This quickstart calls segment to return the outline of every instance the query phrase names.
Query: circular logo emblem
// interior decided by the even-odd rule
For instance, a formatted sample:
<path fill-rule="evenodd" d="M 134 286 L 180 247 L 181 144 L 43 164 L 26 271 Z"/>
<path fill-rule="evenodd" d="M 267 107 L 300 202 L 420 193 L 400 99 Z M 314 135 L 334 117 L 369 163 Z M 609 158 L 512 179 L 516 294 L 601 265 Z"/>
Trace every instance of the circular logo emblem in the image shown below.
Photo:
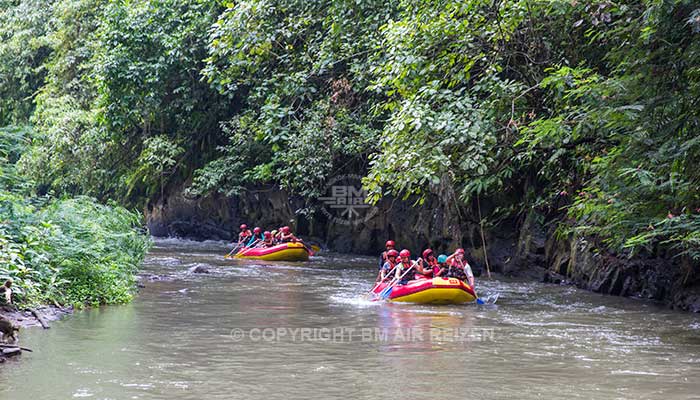
<path fill-rule="evenodd" d="M 355 225 L 367 222 L 378 214 L 378 208 L 366 202 L 367 192 L 363 189 L 361 181 L 362 177 L 358 175 L 342 175 L 331 179 L 325 187 L 324 196 L 319 198 L 322 203 L 321 210 L 328 218 L 337 223 L 347 225 Z"/>

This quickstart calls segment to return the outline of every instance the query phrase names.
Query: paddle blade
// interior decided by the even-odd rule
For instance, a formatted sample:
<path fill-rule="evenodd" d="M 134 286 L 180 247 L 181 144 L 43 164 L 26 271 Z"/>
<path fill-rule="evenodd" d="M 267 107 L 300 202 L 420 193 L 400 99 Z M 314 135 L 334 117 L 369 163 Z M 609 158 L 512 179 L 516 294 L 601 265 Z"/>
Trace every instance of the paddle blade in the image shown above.
<path fill-rule="evenodd" d="M 496 293 L 485 298 L 485 300 L 481 298 L 477 298 L 476 303 L 482 305 L 490 305 L 495 304 L 499 297 L 499 293 Z"/>
<path fill-rule="evenodd" d="M 390 287 L 384 291 L 380 294 L 380 298 L 384 300 L 388 299 L 393 289 L 393 287 Z"/>

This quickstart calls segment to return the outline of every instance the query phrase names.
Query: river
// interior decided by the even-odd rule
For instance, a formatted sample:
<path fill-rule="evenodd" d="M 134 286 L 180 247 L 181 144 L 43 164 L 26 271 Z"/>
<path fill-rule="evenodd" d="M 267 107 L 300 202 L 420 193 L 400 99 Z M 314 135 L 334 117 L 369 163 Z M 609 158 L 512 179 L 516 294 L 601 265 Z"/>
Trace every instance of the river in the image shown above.
<path fill-rule="evenodd" d="M 279 263 L 264 266 L 258 262 L 223 260 L 224 243 L 199 243 L 169 239 L 157 240 L 143 267 L 144 273 L 164 276 L 163 280 L 147 281 L 132 304 L 82 311 L 54 324 L 50 330 L 30 329 L 21 332 L 22 345 L 36 350 L 0 367 L 0 399 L 30 400 L 83 398 L 98 399 L 293 399 L 341 397 L 356 399 L 402 399 L 509 398 L 532 399 L 587 398 L 604 399 L 670 399 L 700 398 L 700 316 L 669 311 L 648 302 L 597 295 L 569 287 L 519 281 L 477 280 L 480 294 L 501 294 L 496 305 L 425 306 L 374 302 L 364 297 L 376 273 L 375 259 L 323 253 L 308 263 Z M 190 274 L 187 269 L 199 265 L 210 269 L 208 274 Z"/>

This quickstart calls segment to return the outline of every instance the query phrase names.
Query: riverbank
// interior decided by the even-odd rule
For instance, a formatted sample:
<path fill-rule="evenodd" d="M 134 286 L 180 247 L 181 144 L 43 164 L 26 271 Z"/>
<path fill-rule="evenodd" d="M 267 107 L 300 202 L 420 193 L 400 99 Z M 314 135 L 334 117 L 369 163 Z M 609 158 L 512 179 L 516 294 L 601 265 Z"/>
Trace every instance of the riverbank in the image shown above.
<path fill-rule="evenodd" d="M 15 333 L 17 340 L 13 343 L 7 344 L 3 343 L 3 348 L 0 349 L 0 363 L 4 363 L 8 359 L 21 355 L 24 349 L 22 346 L 22 339 L 23 330 L 27 328 L 38 328 L 49 329 L 51 322 L 57 321 L 68 315 L 72 314 L 74 310 L 73 307 L 59 307 L 51 305 L 47 305 L 30 308 L 18 309 L 17 307 L 9 305 L 0 306 L 0 317 L 5 319 L 11 322 L 13 326 L 19 328 L 19 331 Z"/>
<path fill-rule="evenodd" d="M 46 329 L 50 328 L 50 323 L 59 320 L 64 317 L 73 313 L 74 307 L 59 307 L 51 305 L 45 305 L 32 308 L 18 309 L 11 306 L 4 306 L 0 307 L 0 316 L 11 321 L 16 326 L 21 328 L 42 327 Z"/>

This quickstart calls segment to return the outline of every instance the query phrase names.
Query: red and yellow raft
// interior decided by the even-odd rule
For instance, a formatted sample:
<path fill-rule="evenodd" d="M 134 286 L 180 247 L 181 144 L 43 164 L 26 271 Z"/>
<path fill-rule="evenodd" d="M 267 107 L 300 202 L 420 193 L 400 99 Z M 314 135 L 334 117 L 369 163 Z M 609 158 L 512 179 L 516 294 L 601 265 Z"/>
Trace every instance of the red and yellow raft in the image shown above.
<path fill-rule="evenodd" d="M 390 289 L 387 300 L 395 302 L 406 302 L 424 304 L 460 304 L 475 301 L 477 297 L 472 287 L 468 284 L 456 278 L 450 278 L 438 277 L 436 278 L 421 278 L 410 281 L 405 285 L 397 285 Z M 374 289 L 374 293 L 378 295 L 386 288 L 389 282 L 384 282 Z"/>
<path fill-rule="evenodd" d="M 308 250 L 303 243 L 296 243 L 290 242 L 288 243 L 282 243 L 271 247 L 267 247 L 247 249 L 240 250 L 234 257 L 244 259 L 253 259 L 269 261 L 308 261 L 310 254 Z"/>

